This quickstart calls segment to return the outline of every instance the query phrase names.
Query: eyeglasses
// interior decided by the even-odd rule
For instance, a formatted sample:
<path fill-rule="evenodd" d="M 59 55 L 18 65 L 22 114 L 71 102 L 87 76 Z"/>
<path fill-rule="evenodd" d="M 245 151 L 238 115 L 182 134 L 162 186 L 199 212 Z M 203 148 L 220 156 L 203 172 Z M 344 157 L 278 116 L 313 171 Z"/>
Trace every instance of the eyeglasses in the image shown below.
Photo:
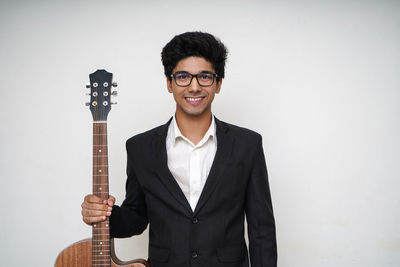
<path fill-rule="evenodd" d="M 201 72 L 197 74 L 191 74 L 187 72 L 183 71 L 180 71 L 170 75 L 171 79 L 173 77 L 177 86 L 186 87 L 190 85 L 193 79 L 193 77 L 196 77 L 196 79 L 199 85 L 207 87 L 212 85 L 214 83 L 215 77 L 219 77 L 217 74 L 209 72 Z"/>

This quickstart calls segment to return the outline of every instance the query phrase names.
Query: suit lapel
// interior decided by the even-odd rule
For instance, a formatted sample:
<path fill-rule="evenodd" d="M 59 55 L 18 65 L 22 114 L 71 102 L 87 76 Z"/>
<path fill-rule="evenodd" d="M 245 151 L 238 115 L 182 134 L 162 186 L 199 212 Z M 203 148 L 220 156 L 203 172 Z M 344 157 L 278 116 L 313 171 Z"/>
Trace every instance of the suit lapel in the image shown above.
<path fill-rule="evenodd" d="M 193 212 L 190 205 L 180 187 L 173 176 L 168 168 L 167 158 L 166 143 L 166 138 L 168 130 L 169 124 L 171 123 L 172 117 L 167 123 L 159 128 L 156 132 L 156 136 L 153 141 L 153 156 L 156 162 L 154 165 L 157 172 L 161 181 L 168 190 L 173 196 L 185 209 L 191 213 Z"/>
<path fill-rule="evenodd" d="M 216 125 L 217 145 L 217 151 L 211 168 L 206 182 L 195 209 L 194 214 L 196 215 L 199 211 L 204 205 L 207 201 L 216 188 L 220 180 L 219 178 L 224 171 L 228 162 L 229 162 L 232 150 L 234 139 L 228 133 L 229 129 L 227 125 L 215 118 Z"/>

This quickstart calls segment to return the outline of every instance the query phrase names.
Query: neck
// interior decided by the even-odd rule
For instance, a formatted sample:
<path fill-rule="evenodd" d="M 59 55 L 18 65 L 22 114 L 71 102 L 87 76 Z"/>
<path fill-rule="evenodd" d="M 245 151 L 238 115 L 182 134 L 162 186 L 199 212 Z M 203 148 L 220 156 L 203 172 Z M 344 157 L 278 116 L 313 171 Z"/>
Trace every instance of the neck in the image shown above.
<path fill-rule="evenodd" d="M 183 112 L 178 112 L 178 109 L 175 116 L 178 127 L 184 137 L 188 138 L 188 139 L 195 144 L 199 143 L 201 139 L 202 139 L 209 128 L 211 124 L 212 120 L 212 116 L 211 111 L 207 112 L 197 116 L 192 116 L 187 114 Z"/>

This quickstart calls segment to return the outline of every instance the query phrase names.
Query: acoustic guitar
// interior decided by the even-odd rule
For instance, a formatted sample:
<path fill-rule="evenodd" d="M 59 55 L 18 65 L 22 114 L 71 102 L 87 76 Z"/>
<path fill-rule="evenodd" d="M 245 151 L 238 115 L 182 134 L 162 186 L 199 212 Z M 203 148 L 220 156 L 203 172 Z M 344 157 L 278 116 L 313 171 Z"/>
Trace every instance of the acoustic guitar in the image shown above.
<path fill-rule="evenodd" d="M 105 200 L 109 198 L 108 167 L 107 125 L 107 117 L 111 107 L 111 95 L 116 96 L 116 91 L 111 92 L 111 88 L 118 85 L 112 82 L 113 74 L 103 70 L 98 70 L 89 75 L 90 83 L 86 86 L 91 89 L 90 96 L 90 102 L 86 103 L 90 108 L 93 118 L 93 194 Z M 118 266 L 133 267 L 149 267 L 148 262 L 142 259 L 138 259 L 125 262 L 118 259 L 115 253 L 113 239 L 110 238 L 109 221 L 108 216 L 105 221 L 98 223 L 92 224 L 92 238 L 82 240 L 71 245 L 62 251 L 58 256 L 56 260 L 55 267 L 114 267 Z"/>

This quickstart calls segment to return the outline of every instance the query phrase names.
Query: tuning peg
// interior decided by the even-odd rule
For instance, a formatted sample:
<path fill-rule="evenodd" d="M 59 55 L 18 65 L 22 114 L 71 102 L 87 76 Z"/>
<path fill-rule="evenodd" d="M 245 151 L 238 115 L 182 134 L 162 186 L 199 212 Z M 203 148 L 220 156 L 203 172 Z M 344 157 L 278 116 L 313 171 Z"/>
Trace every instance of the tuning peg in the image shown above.
<path fill-rule="evenodd" d="M 117 96 L 118 94 L 118 92 L 116 91 L 114 91 L 111 93 L 113 96 Z"/>
<path fill-rule="evenodd" d="M 90 96 L 92 94 L 90 93 L 86 93 L 87 96 Z"/>
<path fill-rule="evenodd" d="M 90 102 L 86 102 L 85 104 L 86 106 L 90 106 Z"/>
<path fill-rule="evenodd" d="M 117 87 L 118 86 L 117 82 L 113 82 L 112 85 L 113 87 Z"/>
<path fill-rule="evenodd" d="M 91 87 L 90 83 L 86 83 L 86 88 L 90 88 Z"/>
<path fill-rule="evenodd" d="M 112 105 L 117 104 L 117 102 L 111 102 Z"/>

